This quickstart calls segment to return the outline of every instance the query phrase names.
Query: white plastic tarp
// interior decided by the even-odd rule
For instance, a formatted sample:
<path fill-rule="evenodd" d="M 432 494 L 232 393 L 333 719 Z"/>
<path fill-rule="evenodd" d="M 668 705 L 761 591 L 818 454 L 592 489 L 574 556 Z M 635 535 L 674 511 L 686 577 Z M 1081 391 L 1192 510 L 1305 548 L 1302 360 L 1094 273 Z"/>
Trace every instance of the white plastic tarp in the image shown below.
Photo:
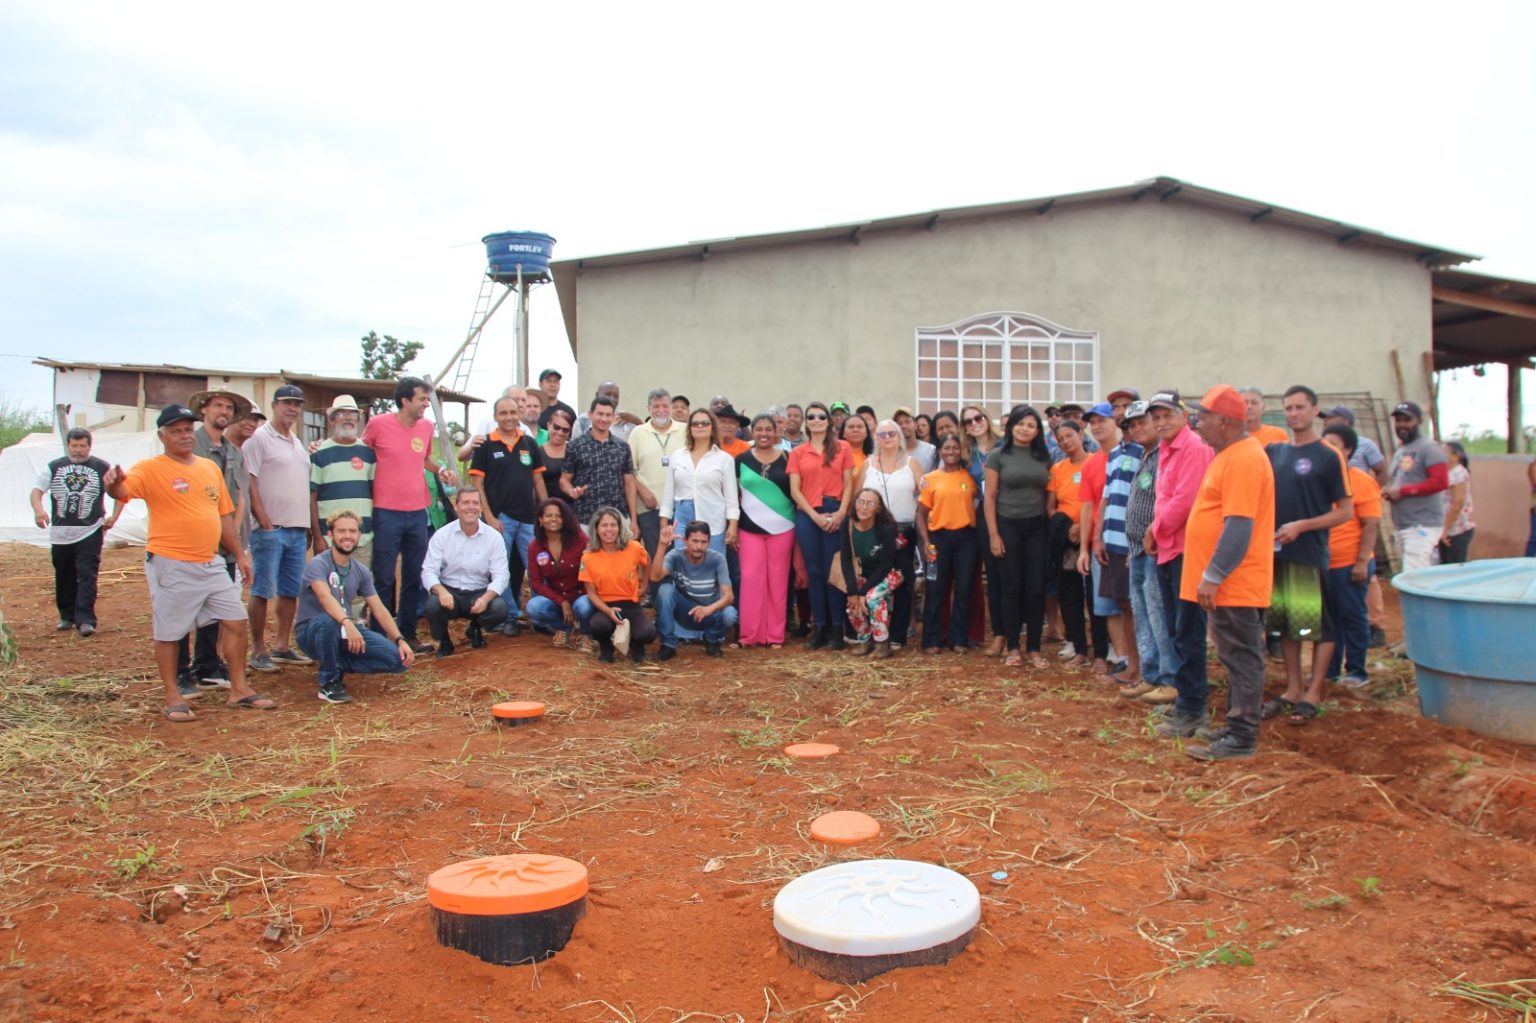
<path fill-rule="evenodd" d="M 56 433 L 37 433 L 29 435 L 0 453 L 0 542 L 18 542 L 45 547 L 49 545 L 47 530 L 38 528 L 35 524 L 29 496 L 41 473 L 50 461 L 63 456 L 64 449 Z M 133 433 L 99 432 L 94 435 L 92 455 L 128 469 L 136 462 L 160 453 L 161 447 L 155 430 Z M 114 546 L 143 546 L 147 541 L 147 509 L 143 502 L 134 499 L 124 510 L 116 525 L 106 536 L 106 544 Z M 109 497 L 106 511 L 110 514 L 113 505 Z M 49 503 L 45 495 L 44 507 Z"/>

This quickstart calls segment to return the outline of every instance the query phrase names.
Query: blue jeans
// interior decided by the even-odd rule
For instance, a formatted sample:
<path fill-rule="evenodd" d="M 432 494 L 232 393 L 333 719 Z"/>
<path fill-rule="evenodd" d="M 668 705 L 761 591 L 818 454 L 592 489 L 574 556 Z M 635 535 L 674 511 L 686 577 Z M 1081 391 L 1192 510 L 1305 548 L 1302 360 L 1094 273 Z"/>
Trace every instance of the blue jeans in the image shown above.
<path fill-rule="evenodd" d="M 368 674 L 385 673 L 402 673 L 406 670 L 401 660 L 398 644 L 390 642 L 383 634 L 359 624 L 358 629 L 366 644 L 362 654 L 353 654 L 341 641 L 341 626 L 327 615 L 319 614 L 308 619 L 295 630 L 295 640 L 301 648 L 318 662 L 318 681 L 320 685 L 342 680 L 345 672 Z"/>
<path fill-rule="evenodd" d="M 535 527 L 533 523 L 516 520 L 502 513 L 498 518 L 502 526 L 502 537 L 510 559 L 515 551 L 525 570 L 528 566 L 528 551 L 535 534 Z M 501 595 L 506 603 L 510 613 L 515 617 L 518 609 L 517 596 L 516 592 L 508 592 Z"/>
<path fill-rule="evenodd" d="M 1179 598 L 1183 563 L 1183 554 L 1159 565 L 1156 572 L 1165 610 L 1165 621 L 1172 639 L 1173 664 L 1160 669 L 1164 676 L 1172 674 L 1179 693 L 1174 712 L 1186 717 L 1203 716 L 1206 712 L 1209 695 L 1206 652 L 1207 614 L 1197 603 Z"/>
<path fill-rule="evenodd" d="M 279 527 L 272 530 L 254 529 L 251 534 L 252 572 L 251 595 L 267 599 L 277 597 L 296 598 L 302 588 L 302 577 L 309 546 L 309 532 L 307 528 L 295 527 Z"/>
<path fill-rule="evenodd" d="M 554 631 L 570 631 L 565 624 L 561 606 L 543 595 L 534 594 L 529 597 L 525 610 L 526 617 L 535 627 L 541 627 Z M 572 603 L 573 617 L 582 635 L 589 634 L 588 619 L 593 611 L 590 600 L 584 595 L 576 598 Z"/>
<path fill-rule="evenodd" d="M 1536 557 L 1536 507 L 1531 511 L 1530 531 L 1524 554 L 1525 557 Z"/>
<path fill-rule="evenodd" d="M 841 531 L 826 532 L 802 511 L 797 510 L 795 518 L 795 534 L 807 567 L 813 621 L 818 628 L 832 628 L 840 638 L 846 622 L 846 595 L 839 591 L 829 593 L 828 579 L 833 559 L 840 555 Z M 839 500 L 828 498 L 822 501 L 817 510 L 825 514 L 835 513 L 839 506 Z"/>
<path fill-rule="evenodd" d="M 709 615 L 695 628 L 685 626 L 678 618 L 679 613 L 686 613 L 688 604 L 678 597 L 675 585 L 669 581 L 663 581 L 658 587 L 656 597 L 656 626 L 664 646 L 675 647 L 680 639 L 703 639 L 708 642 L 718 643 L 723 641 L 729 628 L 738 622 L 738 612 L 734 606 L 728 606 Z"/>
<path fill-rule="evenodd" d="M 685 543 L 684 529 L 695 517 L 695 502 L 691 499 L 675 500 L 672 521 L 676 531 L 676 537 L 672 549 L 679 550 L 684 549 Z M 724 556 L 728 555 L 724 531 L 716 532 L 711 527 L 710 548 Z"/>
<path fill-rule="evenodd" d="M 1331 679 L 1336 679 L 1343 667 L 1350 675 L 1362 678 L 1368 677 L 1367 658 L 1369 643 L 1369 625 L 1366 599 L 1369 581 L 1374 571 L 1374 558 L 1367 568 L 1366 581 L 1357 585 L 1351 579 L 1352 566 L 1329 569 L 1325 577 L 1334 616 L 1335 644 L 1327 675 Z"/>
<path fill-rule="evenodd" d="M 1132 610 L 1135 624 L 1136 639 L 1143 677 L 1156 684 L 1174 686 L 1173 667 L 1177 662 L 1169 629 L 1154 557 L 1133 553 L 1128 560 Z"/>
<path fill-rule="evenodd" d="M 399 511 L 375 508 L 373 514 L 374 539 L 373 572 L 377 591 L 382 603 L 395 617 L 402 634 L 414 643 L 417 633 L 417 623 L 423 607 L 423 591 L 421 585 L 421 569 L 426 555 L 429 519 L 425 509 L 417 511 Z M 395 560 L 400 557 L 400 576 L 397 601 Z"/>

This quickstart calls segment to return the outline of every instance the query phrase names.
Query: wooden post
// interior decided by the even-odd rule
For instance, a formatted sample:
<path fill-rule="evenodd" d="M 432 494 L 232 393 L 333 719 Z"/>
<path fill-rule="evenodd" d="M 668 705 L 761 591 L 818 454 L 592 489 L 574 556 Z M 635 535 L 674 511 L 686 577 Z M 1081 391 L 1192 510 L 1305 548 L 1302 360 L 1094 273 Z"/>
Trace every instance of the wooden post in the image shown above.
<path fill-rule="evenodd" d="M 1511 454 L 1520 454 L 1524 449 L 1524 439 L 1522 429 L 1522 370 L 1525 360 L 1507 363 L 1507 427 L 1508 431 L 1507 452 Z"/>
<path fill-rule="evenodd" d="M 1423 368 L 1429 400 L 1430 427 L 1435 440 L 1440 443 L 1443 439 L 1440 424 L 1438 401 L 1438 387 L 1434 367 L 1434 357 L 1432 352 L 1424 352 L 1423 357 Z"/>
<path fill-rule="evenodd" d="M 137 375 L 137 430 L 142 433 L 146 427 L 146 398 L 144 386 L 144 374 L 140 371 Z"/>
<path fill-rule="evenodd" d="M 1397 396 L 1394 403 L 1407 400 L 1406 391 L 1400 357 L 1398 350 L 1394 349 L 1389 353 L 1397 387 Z"/>

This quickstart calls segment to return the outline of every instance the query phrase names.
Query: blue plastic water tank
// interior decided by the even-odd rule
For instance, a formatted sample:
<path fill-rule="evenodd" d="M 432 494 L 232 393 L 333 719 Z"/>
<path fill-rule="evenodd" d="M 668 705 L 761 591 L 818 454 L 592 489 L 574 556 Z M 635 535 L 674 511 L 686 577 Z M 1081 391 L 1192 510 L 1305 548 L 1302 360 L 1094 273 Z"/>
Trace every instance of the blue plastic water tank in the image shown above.
<path fill-rule="evenodd" d="M 547 275 L 556 239 L 546 233 L 526 231 L 508 231 L 487 235 L 481 239 L 486 247 L 490 275 L 503 283 L 515 281 L 520 264 L 524 279 Z"/>
<path fill-rule="evenodd" d="M 1489 736 L 1536 745 L 1536 559 L 1510 558 L 1418 569 L 1398 575 L 1392 582 L 1400 594 L 1408 657 L 1415 663 L 1421 710 L 1427 716 Z"/>

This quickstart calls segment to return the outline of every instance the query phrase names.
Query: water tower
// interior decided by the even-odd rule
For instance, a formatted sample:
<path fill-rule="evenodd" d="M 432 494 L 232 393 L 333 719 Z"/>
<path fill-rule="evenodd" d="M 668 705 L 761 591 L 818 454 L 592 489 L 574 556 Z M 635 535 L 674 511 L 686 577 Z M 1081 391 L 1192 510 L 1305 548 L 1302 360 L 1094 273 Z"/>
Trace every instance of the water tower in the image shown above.
<path fill-rule="evenodd" d="M 529 365 L 528 297 L 532 289 L 551 280 L 549 265 L 556 239 L 545 233 L 530 231 L 506 231 L 487 235 L 481 239 L 486 246 L 487 264 L 467 337 L 450 358 L 445 369 L 436 379 L 442 381 L 453 371 L 451 389 L 464 394 L 468 384 L 480 338 L 487 323 L 507 298 L 516 296 L 516 334 L 514 382 L 528 384 Z"/>

